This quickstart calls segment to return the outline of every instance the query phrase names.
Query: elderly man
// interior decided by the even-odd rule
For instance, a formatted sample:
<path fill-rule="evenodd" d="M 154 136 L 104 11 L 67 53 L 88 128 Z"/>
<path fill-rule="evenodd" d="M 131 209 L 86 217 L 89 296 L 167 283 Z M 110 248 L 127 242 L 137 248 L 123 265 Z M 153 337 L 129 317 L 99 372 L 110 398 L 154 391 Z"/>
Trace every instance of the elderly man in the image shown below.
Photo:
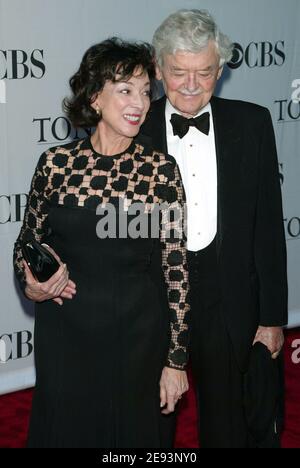
<path fill-rule="evenodd" d="M 155 32 L 153 42 L 156 52 L 158 78 L 162 80 L 166 96 L 153 103 L 142 131 L 146 135 L 151 136 L 157 148 L 174 156 L 179 164 L 187 197 L 188 225 L 188 253 L 191 288 L 191 359 L 197 390 L 200 427 L 200 447 L 248 447 L 249 429 L 245 415 L 245 380 L 254 343 L 260 342 L 265 345 L 273 359 L 277 359 L 283 344 L 282 326 L 287 323 L 287 300 L 286 255 L 280 186 L 274 134 L 270 115 L 267 109 L 254 104 L 214 97 L 213 93 L 224 66 L 232 56 L 232 45 L 227 37 L 222 34 L 209 13 L 199 10 L 180 10 L 167 18 Z M 276 434 L 276 413 L 270 429 Z"/>

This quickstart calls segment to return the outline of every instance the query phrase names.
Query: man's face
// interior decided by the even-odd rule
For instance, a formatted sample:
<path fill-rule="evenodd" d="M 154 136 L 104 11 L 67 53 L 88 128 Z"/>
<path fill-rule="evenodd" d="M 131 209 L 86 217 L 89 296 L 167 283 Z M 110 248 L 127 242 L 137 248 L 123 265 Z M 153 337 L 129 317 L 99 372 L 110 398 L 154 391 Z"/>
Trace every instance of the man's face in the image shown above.
<path fill-rule="evenodd" d="M 163 66 L 157 69 L 157 75 L 158 79 L 162 79 L 166 95 L 173 106 L 183 115 L 187 117 L 193 117 L 209 102 L 215 88 L 217 81 L 221 77 L 222 70 L 219 66 L 219 56 L 216 50 L 214 43 L 210 42 L 208 46 L 199 53 L 194 53 L 182 51 L 178 51 L 173 55 L 165 55 L 163 59 Z"/>

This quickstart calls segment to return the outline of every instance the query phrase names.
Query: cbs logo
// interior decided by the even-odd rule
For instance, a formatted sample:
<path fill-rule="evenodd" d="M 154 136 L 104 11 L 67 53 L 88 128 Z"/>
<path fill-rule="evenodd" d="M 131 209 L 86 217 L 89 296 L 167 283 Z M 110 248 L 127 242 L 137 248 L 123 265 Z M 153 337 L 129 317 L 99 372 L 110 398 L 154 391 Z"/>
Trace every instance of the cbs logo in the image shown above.
<path fill-rule="evenodd" d="M 267 40 L 263 42 L 251 42 L 245 47 L 238 43 L 233 43 L 234 48 L 233 53 L 231 60 L 227 65 L 232 69 L 238 69 L 244 62 L 249 68 L 262 67 L 277 66 L 281 66 L 285 63 L 284 41 L 278 41 L 273 44 Z"/>

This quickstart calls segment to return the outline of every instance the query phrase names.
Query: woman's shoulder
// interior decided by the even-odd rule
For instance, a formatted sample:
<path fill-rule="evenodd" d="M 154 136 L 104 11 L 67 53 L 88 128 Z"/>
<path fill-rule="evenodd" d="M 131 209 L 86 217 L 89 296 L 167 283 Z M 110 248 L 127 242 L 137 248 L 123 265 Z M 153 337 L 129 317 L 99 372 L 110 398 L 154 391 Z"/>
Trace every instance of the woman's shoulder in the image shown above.
<path fill-rule="evenodd" d="M 48 149 L 47 152 L 50 155 L 54 155 L 61 154 L 68 155 L 68 154 L 72 155 L 76 155 L 78 151 L 79 151 L 84 148 L 86 141 L 86 139 L 81 139 L 79 140 L 77 139 L 62 145 L 55 146 Z"/>
<path fill-rule="evenodd" d="M 71 157 L 77 156 L 78 153 L 85 148 L 86 143 L 86 139 L 81 139 L 79 140 L 75 140 L 62 145 L 53 146 L 46 150 L 40 157 L 39 164 L 45 166 L 54 164 L 63 167 L 67 162 L 70 156 Z"/>

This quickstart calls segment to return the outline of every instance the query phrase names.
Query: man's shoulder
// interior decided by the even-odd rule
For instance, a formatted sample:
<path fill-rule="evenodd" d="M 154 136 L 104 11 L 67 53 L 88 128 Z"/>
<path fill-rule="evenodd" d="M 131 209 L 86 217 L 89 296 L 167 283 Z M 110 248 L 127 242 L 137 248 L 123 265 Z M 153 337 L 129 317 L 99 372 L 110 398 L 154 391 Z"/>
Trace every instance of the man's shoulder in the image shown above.
<path fill-rule="evenodd" d="M 150 108 L 147 117 L 146 122 L 150 120 L 152 122 L 164 117 L 165 113 L 166 101 L 166 96 L 163 96 L 158 99 L 154 101 L 151 102 Z"/>
<path fill-rule="evenodd" d="M 230 99 L 213 96 L 211 100 L 212 109 L 215 110 L 226 113 L 236 114 L 240 116 L 242 115 L 246 115 L 251 118 L 252 116 L 256 118 L 260 116 L 262 119 L 269 115 L 269 110 L 265 107 L 261 105 L 251 102 L 240 100 Z M 162 96 L 162 97 L 152 102 L 150 108 L 147 120 L 151 122 L 156 121 L 157 118 L 164 116 L 164 114 L 166 103 L 166 96 Z"/>
<path fill-rule="evenodd" d="M 244 116 L 244 115 L 251 119 L 251 117 L 265 119 L 269 114 L 269 110 L 265 107 L 252 102 L 240 100 L 229 99 L 217 97 L 214 96 L 211 101 L 212 108 L 220 112 L 236 115 L 240 117 Z"/>

